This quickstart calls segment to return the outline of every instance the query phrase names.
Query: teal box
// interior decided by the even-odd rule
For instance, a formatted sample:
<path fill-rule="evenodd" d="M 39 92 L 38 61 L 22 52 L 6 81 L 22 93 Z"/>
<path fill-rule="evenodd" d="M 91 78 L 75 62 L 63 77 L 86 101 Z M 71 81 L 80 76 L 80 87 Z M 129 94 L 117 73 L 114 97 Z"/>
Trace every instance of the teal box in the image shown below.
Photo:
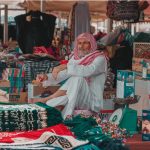
<path fill-rule="evenodd" d="M 135 72 L 127 70 L 118 70 L 117 73 L 117 95 L 116 93 L 117 98 L 121 98 L 134 97 L 135 93 Z"/>

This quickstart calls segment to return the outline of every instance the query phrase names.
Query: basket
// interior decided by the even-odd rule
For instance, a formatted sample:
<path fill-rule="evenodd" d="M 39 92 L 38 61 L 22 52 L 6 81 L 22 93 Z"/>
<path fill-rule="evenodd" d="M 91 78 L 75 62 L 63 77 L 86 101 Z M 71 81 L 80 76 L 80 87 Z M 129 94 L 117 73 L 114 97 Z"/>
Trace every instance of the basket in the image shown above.
<path fill-rule="evenodd" d="M 134 42 L 133 47 L 133 56 L 137 58 L 139 58 L 150 59 L 150 43 L 144 43 L 138 42 Z"/>
<path fill-rule="evenodd" d="M 123 105 L 125 104 L 126 105 L 138 103 L 138 102 L 140 98 L 140 96 L 136 95 L 134 97 L 120 98 L 114 98 L 113 102 L 114 100 L 114 104 L 115 103 Z"/>
<path fill-rule="evenodd" d="M 117 21 L 118 20 L 131 20 L 131 22 L 137 22 L 139 19 L 140 14 L 139 10 L 138 1 L 119 1 L 121 2 L 117 3 L 117 9 L 114 14 Z"/>
<path fill-rule="evenodd" d="M 138 1 L 123 1 L 119 0 L 121 1 L 108 1 L 107 6 L 107 13 L 106 13 L 109 18 L 119 21 L 122 20 L 129 22 L 138 22 L 139 20 L 140 12 L 139 8 Z"/>

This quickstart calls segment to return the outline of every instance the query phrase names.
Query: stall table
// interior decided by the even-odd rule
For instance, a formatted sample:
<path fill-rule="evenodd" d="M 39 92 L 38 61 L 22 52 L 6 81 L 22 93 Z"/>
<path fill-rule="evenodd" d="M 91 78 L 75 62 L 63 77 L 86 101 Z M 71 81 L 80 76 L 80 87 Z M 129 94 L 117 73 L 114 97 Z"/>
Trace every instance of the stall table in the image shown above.
<path fill-rule="evenodd" d="M 127 143 L 125 143 L 129 146 L 130 150 L 150 150 L 150 141 L 142 141 L 142 135 L 141 134 L 137 134 L 135 135 L 131 138 L 127 139 Z"/>

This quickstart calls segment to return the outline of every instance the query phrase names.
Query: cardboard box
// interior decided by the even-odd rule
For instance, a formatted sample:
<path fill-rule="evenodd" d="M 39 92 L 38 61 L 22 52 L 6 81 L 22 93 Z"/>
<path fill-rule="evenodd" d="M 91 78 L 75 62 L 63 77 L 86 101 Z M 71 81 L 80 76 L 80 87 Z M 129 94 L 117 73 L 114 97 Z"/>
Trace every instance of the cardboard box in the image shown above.
<path fill-rule="evenodd" d="M 116 90 L 115 89 L 111 91 L 104 91 L 103 98 L 103 105 L 102 109 L 107 110 L 113 110 L 114 108 L 114 104 L 113 100 L 116 96 Z"/>
<path fill-rule="evenodd" d="M 23 84 L 22 81 L 20 81 L 14 82 L 5 80 L 1 80 L 0 83 L 0 89 L 6 91 L 7 91 L 8 94 L 12 93 L 16 93 L 21 94 L 19 93 L 24 91 L 24 90 L 23 86 L 22 88 Z M 14 84 L 15 85 L 12 84 L 13 82 Z M 18 86 L 16 84 L 17 82 Z"/>
<path fill-rule="evenodd" d="M 28 99 L 30 99 L 42 94 L 44 91 L 51 91 L 51 93 L 55 93 L 60 87 L 60 85 L 49 86 L 45 88 L 45 87 L 34 84 L 30 83 L 32 84 L 28 84 Z"/>
<path fill-rule="evenodd" d="M 0 98 L 0 102 L 7 102 L 22 103 L 27 103 L 28 98 L 26 97 L 28 96 L 27 93 L 27 92 L 12 93 L 10 93 L 10 89 L 11 87 L 10 86 L 10 82 L 9 81 L 1 80 L 0 83 L 0 89 L 6 92 L 6 95 L 1 95 Z"/>
<path fill-rule="evenodd" d="M 27 103 L 28 97 L 27 92 L 20 92 L 20 94 L 14 93 L 8 94 L 1 96 L 0 97 L 0 102 L 4 102 L 17 103 Z"/>
<path fill-rule="evenodd" d="M 15 93 L 9 94 L 9 102 L 20 103 L 27 103 L 28 101 L 28 96 L 27 92 L 20 92 L 20 94 Z"/>
<path fill-rule="evenodd" d="M 115 98 L 116 96 L 116 89 L 114 89 L 110 91 L 104 91 L 103 94 L 103 98 L 104 100 L 111 99 Z"/>
<path fill-rule="evenodd" d="M 145 141 L 150 141 L 150 110 L 143 110 L 142 113 L 142 140 Z"/>
<path fill-rule="evenodd" d="M 140 99 L 138 103 L 132 104 L 129 105 L 130 108 L 137 110 L 138 114 L 138 116 L 142 116 L 142 110 L 150 109 L 150 80 L 143 79 L 141 78 L 137 78 L 139 79 L 135 79 L 135 95 L 139 95 L 140 97 Z"/>
<path fill-rule="evenodd" d="M 10 82 L 6 80 L 0 80 L 0 87 L 10 87 Z"/>
<path fill-rule="evenodd" d="M 147 66 L 147 74 L 149 74 L 150 75 L 150 59 L 136 58 L 135 57 L 132 59 L 132 69 L 133 71 L 141 72 L 142 73 L 143 70 L 143 66 L 145 62 Z M 148 76 L 148 75 L 147 75 Z"/>
<path fill-rule="evenodd" d="M 7 102 L 5 103 L 9 102 L 8 97 L 7 99 L 6 95 L 0 95 L 0 102 Z"/>
<path fill-rule="evenodd" d="M 134 97 L 135 93 L 135 72 L 126 70 L 118 70 L 117 73 L 117 91 L 116 96 L 117 98 L 121 98 Z"/>

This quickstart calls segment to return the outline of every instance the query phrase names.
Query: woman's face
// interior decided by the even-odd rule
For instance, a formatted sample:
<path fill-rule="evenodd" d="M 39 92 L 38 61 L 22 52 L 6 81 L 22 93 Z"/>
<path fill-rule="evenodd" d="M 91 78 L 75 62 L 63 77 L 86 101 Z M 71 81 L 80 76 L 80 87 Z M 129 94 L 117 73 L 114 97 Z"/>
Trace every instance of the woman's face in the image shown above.
<path fill-rule="evenodd" d="M 78 43 L 78 49 L 84 52 L 87 51 L 88 52 L 90 50 L 91 46 L 90 42 L 85 39 L 79 39 L 77 45 Z"/>

